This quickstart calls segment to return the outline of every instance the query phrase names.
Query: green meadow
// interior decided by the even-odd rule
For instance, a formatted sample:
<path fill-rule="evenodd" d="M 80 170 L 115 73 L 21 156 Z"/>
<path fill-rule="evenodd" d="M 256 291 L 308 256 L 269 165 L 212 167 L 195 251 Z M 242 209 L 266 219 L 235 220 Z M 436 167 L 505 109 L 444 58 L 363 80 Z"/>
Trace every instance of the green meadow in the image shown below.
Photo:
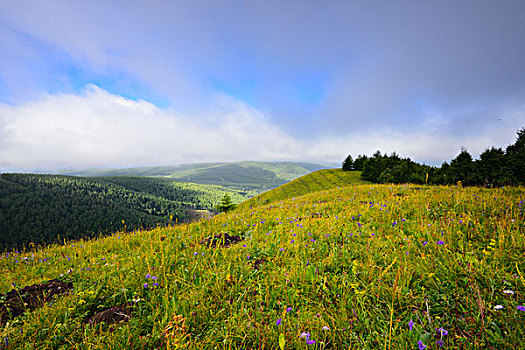
<path fill-rule="evenodd" d="M 524 188 L 508 187 L 495 189 L 401 185 L 375 185 L 355 182 L 338 176 L 358 178 L 358 174 L 332 170 L 313 173 L 255 198 L 235 210 L 193 223 L 142 231 L 121 232 L 95 240 L 80 240 L 45 247 L 31 246 L 26 251 L 2 253 L 0 260 L 0 294 L 54 279 L 72 283 L 72 290 L 46 299 L 40 306 L 13 317 L 4 296 L 0 301 L 0 348 L 11 349 L 425 349 L 525 349 L 525 259 Z M 118 310 L 114 316 L 101 322 L 100 312 Z"/>

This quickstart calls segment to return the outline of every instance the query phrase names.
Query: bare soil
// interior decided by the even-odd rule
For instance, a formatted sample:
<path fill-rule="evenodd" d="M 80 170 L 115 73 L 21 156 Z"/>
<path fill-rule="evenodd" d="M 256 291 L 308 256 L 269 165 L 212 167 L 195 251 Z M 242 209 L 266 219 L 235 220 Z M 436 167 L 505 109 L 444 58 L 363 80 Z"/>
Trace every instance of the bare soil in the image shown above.
<path fill-rule="evenodd" d="M 64 282 L 57 279 L 54 279 L 47 282 L 24 287 L 24 288 L 18 290 L 14 289 L 7 293 L 0 295 L 0 325 L 4 324 L 9 320 L 20 315 L 29 310 L 33 310 L 43 306 L 45 302 L 49 302 L 55 297 L 67 293 L 73 286 L 72 282 Z"/>

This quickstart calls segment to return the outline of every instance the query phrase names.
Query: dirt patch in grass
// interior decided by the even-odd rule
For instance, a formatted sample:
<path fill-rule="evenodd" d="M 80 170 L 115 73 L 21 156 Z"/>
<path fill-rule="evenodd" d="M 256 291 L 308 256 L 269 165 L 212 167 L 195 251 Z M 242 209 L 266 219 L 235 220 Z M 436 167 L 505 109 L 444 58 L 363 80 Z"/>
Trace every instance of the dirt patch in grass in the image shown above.
<path fill-rule="evenodd" d="M 258 270 L 260 269 L 261 265 L 267 262 L 268 261 L 264 258 L 261 258 L 254 260 L 252 264 L 253 269 Z"/>
<path fill-rule="evenodd" d="M 187 214 L 187 218 L 182 220 L 182 222 L 187 223 L 198 221 L 204 219 L 210 218 L 215 215 L 216 215 L 216 213 L 206 210 L 200 210 L 190 209 L 185 213 Z"/>
<path fill-rule="evenodd" d="M 0 295 L 0 324 L 5 324 L 8 320 L 18 316 L 29 310 L 33 310 L 42 306 L 47 302 L 51 301 L 53 297 L 67 293 L 73 286 L 72 282 L 64 282 L 57 279 L 54 279 L 47 282 L 24 287 L 24 288 L 18 290 L 14 289 L 7 293 Z"/>
<path fill-rule="evenodd" d="M 200 244 L 203 245 L 214 247 L 220 246 L 223 247 L 227 247 L 231 245 L 235 244 L 244 240 L 244 237 L 240 236 L 229 235 L 228 233 L 223 233 L 219 234 L 214 235 L 216 236 L 206 238 L 201 241 Z"/>
<path fill-rule="evenodd" d="M 87 324 L 98 324 L 103 322 L 107 325 L 118 324 L 116 323 L 127 322 L 131 317 L 131 305 L 126 305 L 115 306 L 101 311 L 91 316 L 88 317 L 83 321 Z"/>

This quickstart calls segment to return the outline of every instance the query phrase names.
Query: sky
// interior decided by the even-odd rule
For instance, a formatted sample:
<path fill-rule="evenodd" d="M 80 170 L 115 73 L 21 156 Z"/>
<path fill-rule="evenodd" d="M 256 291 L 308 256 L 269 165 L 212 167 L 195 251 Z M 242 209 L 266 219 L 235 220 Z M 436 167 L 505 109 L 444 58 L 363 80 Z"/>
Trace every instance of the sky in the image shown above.
<path fill-rule="evenodd" d="M 263 161 L 301 161 L 338 165 L 349 154 L 395 153 L 422 163 L 437 165 L 454 158 L 464 146 L 476 159 L 488 146 L 505 147 L 516 140 L 516 132 L 525 126 L 525 4 L 524 0 L 356 1 L 266 1 L 51 0 L 0 0 L 0 172 L 72 168 L 125 167 L 248 160 Z"/>

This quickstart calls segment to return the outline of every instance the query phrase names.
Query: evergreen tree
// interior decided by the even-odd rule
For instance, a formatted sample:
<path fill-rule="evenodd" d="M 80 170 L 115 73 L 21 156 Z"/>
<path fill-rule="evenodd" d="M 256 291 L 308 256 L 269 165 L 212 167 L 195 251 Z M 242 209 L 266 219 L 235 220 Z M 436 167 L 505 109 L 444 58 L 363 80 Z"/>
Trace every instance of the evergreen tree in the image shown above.
<path fill-rule="evenodd" d="M 515 143 L 507 147 L 506 151 L 507 171 L 511 174 L 512 178 L 512 183 L 516 185 L 519 184 L 525 184 L 525 128 L 521 128 L 517 133 L 518 137 Z"/>
<path fill-rule="evenodd" d="M 452 160 L 448 169 L 448 180 L 453 184 L 460 180 L 465 186 L 473 183 L 471 177 L 474 169 L 472 156 L 470 154 L 466 149 L 467 148 L 462 148 L 460 153 L 457 157 Z"/>
<path fill-rule="evenodd" d="M 505 164 L 505 152 L 500 148 L 493 147 L 485 150 L 480 156 L 480 159 L 475 162 L 475 170 L 476 182 L 477 184 L 491 187 L 503 184 L 509 181 L 511 179 L 505 179 L 506 175 L 504 170 Z"/>
<path fill-rule="evenodd" d="M 359 155 L 355 160 L 353 163 L 353 167 L 355 171 L 356 170 L 362 171 L 364 166 L 364 162 L 369 158 L 365 155 Z"/>
<path fill-rule="evenodd" d="M 218 206 L 217 204 L 217 210 L 220 212 L 228 212 L 236 208 L 236 204 L 232 202 L 231 198 L 229 194 L 225 194 L 221 200 L 221 202 Z"/>
<path fill-rule="evenodd" d="M 349 171 L 354 169 L 354 164 L 353 159 L 351 155 L 348 155 L 344 161 L 342 163 L 342 170 L 345 171 Z"/>

